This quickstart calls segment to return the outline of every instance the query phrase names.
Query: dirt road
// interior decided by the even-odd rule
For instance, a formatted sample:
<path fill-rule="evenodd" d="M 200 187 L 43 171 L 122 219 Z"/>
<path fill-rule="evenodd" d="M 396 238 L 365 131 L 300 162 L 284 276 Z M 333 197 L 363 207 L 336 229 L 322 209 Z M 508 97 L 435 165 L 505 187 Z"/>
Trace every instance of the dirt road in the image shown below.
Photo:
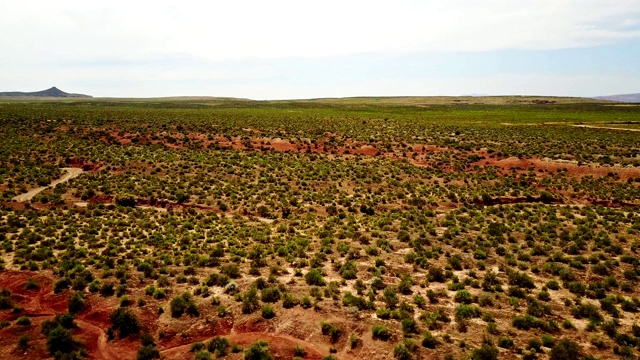
<path fill-rule="evenodd" d="M 636 128 L 631 128 L 613 127 L 597 126 L 591 125 L 575 124 L 574 127 L 588 128 L 597 129 L 616 130 L 626 131 L 639 132 L 640 132 L 640 129 Z"/>
<path fill-rule="evenodd" d="M 71 167 L 73 168 L 61 168 L 67 172 L 64 176 L 58 179 L 53 181 L 50 185 L 33 189 L 23 194 L 17 196 L 12 199 L 18 202 L 22 202 L 30 200 L 39 193 L 43 191 L 48 188 L 53 188 L 58 184 L 66 182 L 78 176 L 83 172 L 83 168 L 77 168 Z"/>

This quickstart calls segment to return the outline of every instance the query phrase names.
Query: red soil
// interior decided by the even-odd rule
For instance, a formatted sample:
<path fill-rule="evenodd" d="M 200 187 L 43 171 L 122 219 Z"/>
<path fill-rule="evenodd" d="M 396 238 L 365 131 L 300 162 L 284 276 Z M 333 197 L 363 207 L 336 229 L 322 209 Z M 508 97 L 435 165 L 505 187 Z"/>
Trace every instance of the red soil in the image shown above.
<path fill-rule="evenodd" d="M 498 160 L 494 158 L 488 158 L 478 161 L 476 164 L 483 166 L 494 166 L 500 168 L 503 174 L 513 171 L 520 172 L 528 172 L 531 167 L 537 174 L 542 170 L 549 173 L 555 173 L 559 171 L 566 171 L 567 176 L 581 178 L 586 176 L 601 177 L 606 176 L 611 173 L 619 176 L 621 180 L 640 177 L 640 168 L 612 166 L 611 167 L 592 164 L 579 165 L 571 162 L 563 162 L 532 157 L 531 159 L 522 159 L 514 157 Z"/>
<path fill-rule="evenodd" d="M 105 195 L 96 195 L 88 199 L 88 202 L 92 203 L 96 203 L 109 204 L 114 202 L 114 200 L 113 196 Z"/>
<path fill-rule="evenodd" d="M 25 210 L 26 208 L 26 203 L 22 202 L 10 201 L 2 201 L 4 202 L 0 202 L 1 205 L 2 203 L 2 207 L 16 211 Z"/>
<path fill-rule="evenodd" d="M 83 159 L 73 157 L 75 158 L 70 158 L 67 164 L 73 167 L 79 167 L 83 169 L 83 171 L 95 171 L 99 170 L 100 166 L 100 164 L 94 163 L 89 162 Z"/>
<path fill-rule="evenodd" d="M 67 313 L 67 304 L 71 291 L 56 294 L 52 292 L 54 277 L 47 271 L 30 272 L 26 271 L 1 271 L 0 276 L 0 288 L 11 290 L 11 298 L 16 306 L 23 307 L 23 311 L 16 315 L 10 310 L 0 310 L 0 320 L 12 321 L 12 325 L 0 330 L 0 359 L 22 359 L 26 354 L 17 350 L 17 339 L 24 335 L 30 336 L 31 347 L 26 352 L 27 358 L 49 358 L 46 348 L 46 340 L 40 332 L 40 326 L 43 321 L 53 319 L 56 314 Z M 200 341 L 204 342 L 216 336 L 225 336 L 233 343 L 246 347 L 259 340 L 266 340 L 275 359 L 289 359 L 293 357 L 293 349 L 297 346 L 304 347 L 307 353 L 306 359 L 320 359 L 328 353 L 328 349 L 285 334 L 277 334 L 275 325 L 261 319 L 254 319 L 236 325 L 232 316 L 224 319 L 215 320 L 206 326 L 190 330 L 183 336 L 170 329 L 164 330 L 165 336 L 157 342 L 164 359 L 190 359 L 194 355 L 188 352 L 192 343 Z M 110 325 L 109 314 L 118 306 L 115 298 L 106 298 L 86 293 L 84 310 L 76 315 L 75 323 L 78 327 L 72 330 L 73 336 L 80 341 L 92 359 L 133 359 L 140 345 L 136 336 L 123 339 L 108 340 L 106 331 Z M 159 329 L 158 318 L 150 309 L 131 307 L 138 318 L 144 331 L 157 335 Z M 29 316 L 32 320 L 33 326 L 20 326 L 13 323 L 18 316 Z M 40 285 L 38 289 L 26 290 L 25 283 L 30 277 Z"/>
<path fill-rule="evenodd" d="M 398 144 L 403 148 L 390 151 L 381 150 L 379 145 L 361 141 L 345 140 L 343 146 L 330 146 L 329 141 L 331 134 L 326 134 L 325 138 L 312 142 L 307 140 L 293 141 L 288 139 L 260 137 L 256 136 L 259 132 L 253 129 L 245 129 L 251 136 L 225 137 L 219 134 L 211 135 L 200 133 L 162 133 L 158 135 L 126 133 L 115 130 L 108 131 L 110 139 L 122 145 L 132 143 L 132 138 L 141 143 L 160 144 L 172 148 L 184 148 L 190 144 L 208 148 L 213 147 L 260 151 L 293 152 L 330 153 L 344 156 L 361 155 L 370 157 L 379 156 L 394 160 L 407 160 L 417 166 L 433 166 L 424 155 L 431 153 L 450 152 L 461 152 L 458 150 L 434 145 L 420 144 Z M 500 160 L 488 157 L 474 164 L 482 166 L 495 166 L 501 169 L 504 174 L 513 168 L 517 171 L 527 171 L 532 166 L 536 171 L 555 172 L 566 168 L 568 176 L 580 178 L 586 176 L 600 177 L 612 173 L 619 175 L 621 180 L 631 178 L 640 177 L 640 168 L 605 167 L 592 164 L 580 165 L 573 163 L 550 160 L 545 160 L 534 157 L 530 159 L 521 159 L 513 157 Z M 466 155 L 476 154 L 482 156 L 487 156 L 486 151 L 470 152 Z M 446 164 L 439 166 L 445 171 L 450 171 Z M 109 139 L 102 137 L 103 142 L 109 143 Z M 189 138 L 189 143 L 183 143 L 184 138 Z"/>
<path fill-rule="evenodd" d="M 430 153 L 449 152 L 460 152 L 459 150 L 427 144 L 400 144 L 403 148 L 390 151 L 381 150 L 379 145 L 361 141 L 345 140 L 343 146 L 333 146 L 329 144 L 332 134 L 325 134 L 325 138 L 312 142 L 307 140 L 293 141 L 288 139 L 276 138 L 258 137 L 259 131 L 252 129 L 244 129 L 250 136 L 244 136 L 226 137 L 218 134 L 190 133 L 174 133 L 144 134 L 123 132 L 116 130 L 86 129 L 86 131 L 98 131 L 103 134 L 100 139 L 106 143 L 116 143 L 122 145 L 135 143 L 148 144 L 160 144 L 167 147 L 179 149 L 194 145 L 208 148 L 212 147 L 240 149 L 249 149 L 262 152 L 270 150 L 280 152 L 296 152 L 328 153 L 346 156 L 352 155 L 381 156 L 386 158 L 398 160 L 407 159 L 413 164 L 419 166 L 431 166 L 424 155 Z M 522 159 L 513 157 L 504 159 L 487 158 L 476 163 L 481 166 L 492 165 L 507 171 L 513 168 L 526 170 L 533 165 L 536 171 L 541 170 L 553 172 L 566 168 L 568 176 L 580 178 L 586 176 L 602 177 L 611 172 L 619 175 L 621 180 L 631 178 L 640 177 L 640 169 L 635 168 L 605 167 L 594 165 L 583 165 L 536 158 Z M 81 162 L 74 166 L 93 166 L 92 171 L 97 169 L 97 164 L 85 164 Z M 467 156 L 475 154 L 483 156 L 486 152 L 468 152 Z M 443 170 L 449 170 L 445 164 Z M 413 157 L 408 155 L 413 152 Z"/>
<path fill-rule="evenodd" d="M 10 271 L 0 271 L 0 288 L 11 290 L 11 298 L 16 306 L 21 306 L 24 310 L 17 315 L 10 310 L 0 310 L 0 320 L 14 321 L 19 316 L 30 316 L 34 325 L 28 327 L 12 325 L 0 331 L 0 359 L 22 359 L 25 354 L 15 351 L 18 337 L 26 334 L 30 337 L 33 347 L 27 351 L 29 358 L 48 358 L 44 336 L 40 332 L 40 325 L 43 321 L 53 319 L 56 314 L 62 314 L 67 312 L 67 304 L 71 291 L 66 291 L 61 294 L 52 293 L 53 278 L 48 272 Z M 81 340 L 92 359 L 129 359 L 134 358 L 139 344 L 136 339 L 125 339 L 108 342 L 105 330 L 110 326 L 108 315 L 113 309 L 105 306 L 108 300 L 103 298 L 86 296 L 89 300 L 85 302 L 87 309 L 77 315 L 75 322 L 79 327 L 73 330 L 73 336 Z M 25 283 L 30 277 L 38 283 L 39 288 L 34 290 L 26 290 Z"/>
<path fill-rule="evenodd" d="M 278 334 L 273 334 L 262 332 L 250 332 L 248 333 L 240 333 L 228 334 L 224 336 L 233 344 L 237 344 L 245 348 L 258 341 L 263 340 L 267 342 L 271 353 L 275 359 L 290 359 L 294 357 L 294 348 L 297 346 L 303 347 L 306 351 L 305 359 L 315 360 L 322 359 L 324 354 L 329 352 L 325 349 L 321 349 L 312 344 L 306 342 L 286 335 Z M 188 352 L 191 344 L 187 344 L 179 346 L 161 351 L 163 358 L 168 359 L 188 359 L 194 356 Z"/>

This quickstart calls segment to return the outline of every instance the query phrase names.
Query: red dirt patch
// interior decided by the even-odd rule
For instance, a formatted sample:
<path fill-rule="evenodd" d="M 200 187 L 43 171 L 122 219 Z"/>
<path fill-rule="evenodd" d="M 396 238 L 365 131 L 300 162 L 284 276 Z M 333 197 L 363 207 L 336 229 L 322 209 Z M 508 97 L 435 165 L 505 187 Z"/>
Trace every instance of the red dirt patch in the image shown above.
<path fill-rule="evenodd" d="M 206 340 L 216 336 L 226 336 L 231 333 L 233 326 L 233 320 L 228 318 L 226 319 L 221 319 L 208 324 L 205 326 L 193 329 L 183 335 L 178 334 L 176 330 L 169 328 L 164 330 L 164 337 L 157 343 L 161 349 L 170 349 L 188 346 L 193 343 Z"/>
<path fill-rule="evenodd" d="M 4 202 L 0 202 L 1 205 L 2 203 L 2 207 L 8 209 L 15 211 L 19 211 L 27 209 L 26 208 L 26 203 L 22 202 L 10 201 L 2 201 Z"/>
<path fill-rule="evenodd" d="M 46 349 L 46 341 L 40 333 L 40 323 L 52 317 L 41 317 L 39 318 L 32 318 L 32 326 L 25 326 L 13 325 L 0 330 L 0 359 L 43 359 L 50 358 L 49 352 Z M 30 348 L 25 351 L 19 351 L 17 348 L 17 340 L 23 336 L 27 336 L 31 339 L 29 340 Z"/>
<path fill-rule="evenodd" d="M 88 199 L 88 202 L 93 203 L 111 204 L 114 200 L 113 196 L 105 195 L 99 195 L 101 196 L 96 195 Z"/>
<path fill-rule="evenodd" d="M 328 354 L 328 350 L 285 335 L 279 335 L 260 332 L 252 332 L 248 333 L 235 333 L 224 336 L 232 343 L 237 344 L 245 348 L 258 341 L 263 340 L 267 342 L 271 353 L 275 359 L 290 359 L 294 357 L 294 350 L 296 346 L 302 346 L 306 351 L 306 355 L 303 359 L 317 360 L 322 359 L 324 354 Z M 191 344 L 187 344 L 178 347 L 167 349 L 160 351 L 164 359 L 180 359 L 191 358 L 192 355 L 188 352 Z"/>
<path fill-rule="evenodd" d="M 427 166 L 432 165 L 425 157 L 428 153 L 455 152 L 459 154 L 459 150 L 434 145 L 420 144 L 395 144 L 393 149 L 384 150 L 381 144 L 343 139 L 342 146 L 330 146 L 332 134 L 326 134 L 324 138 L 313 142 L 306 140 L 293 141 L 289 139 L 245 136 L 226 137 L 220 134 L 188 133 L 170 133 L 150 134 L 127 133 L 116 130 L 108 130 L 92 129 L 106 134 L 101 139 L 107 143 L 116 143 L 122 145 L 134 143 L 147 144 L 160 144 L 167 147 L 179 149 L 196 146 L 207 148 L 229 148 L 240 150 L 291 152 L 299 153 L 303 152 L 339 154 L 345 156 L 357 155 L 370 156 L 381 156 L 393 160 L 408 160 L 416 166 Z M 482 166 L 492 165 L 501 168 L 503 172 L 508 172 L 512 168 L 527 171 L 532 166 L 537 173 L 540 169 L 552 173 L 566 168 L 568 176 L 580 178 L 586 176 L 602 177 L 610 173 L 617 174 L 622 181 L 631 178 L 640 177 L 640 169 L 634 168 L 610 167 L 604 167 L 596 165 L 578 165 L 573 163 L 535 158 L 523 159 L 513 157 L 505 159 L 486 158 L 474 164 Z M 486 155 L 486 151 L 474 152 L 469 150 L 466 155 Z M 450 171 L 446 164 L 439 167 L 446 172 Z M 78 164 L 84 168 L 85 164 L 80 159 Z M 87 164 L 93 166 L 93 170 L 97 169 L 96 164 Z M 253 129 L 247 133 L 254 134 Z M 414 153 L 412 158 L 408 153 Z"/>
<path fill-rule="evenodd" d="M 110 341 L 109 342 L 104 329 L 81 319 L 75 320 L 79 328 L 74 331 L 73 335 L 81 341 L 89 354 L 90 358 L 107 360 L 114 359 L 133 359 L 140 345 L 136 338 L 128 338 Z"/>
<path fill-rule="evenodd" d="M 78 167 L 83 169 L 83 171 L 96 171 L 100 168 L 100 164 L 94 163 L 89 162 L 83 159 L 73 157 L 75 158 L 70 158 L 66 163 L 71 166 L 74 167 Z"/>
<path fill-rule="evenodd" d="M 264 320 L 261 318 L 252 318 L 245 322 L 235 325 L 234 330 L 235 332 L 240 333 L 265 332 L 275 332 L 275 326 L 269 322 Z"/>
<path fill-rule="evenodd" d="M 374 156 L 378 154 L 378 149 L 370 145 L 365 145 L 357 149 L 352 151 L 352 153 L 357 155 Z"/>
<path fill-rule="evenodd" d="M 67 307 L 67 300 L 65 296 L 53 294 L 51 290 L 53 282 L 52 277 L 42 272 L 18 271 L 13 271 L 7 270 L 0 273 L 0 288 L 11 290 L 11 299 L 24 310 L 17 314 L 10 311 L 0 311 L 0 319 L 5 320 L 13 320 L 21 316 L 28 316 L 32 317 L 45 316 L 50 316 L 60 312 L 65 312 Z M 25 284 L 30 277 L 39 285 L 39 289 L 27 290 Z"/>
<path fill-rule="evenodd" d="M 24 353 L 17 351 L 16 346 L 18 337 L 25 335 L 30 337 L 32 346 L 27 352 L 29 358 L 49 358 L 45 338 L 40 332 L 40 325 L 43 321 L 54 318 L 55 314 L 62 314 L 67 312 L 67 303 L 70 294 L 69 290 L 58 295 L 52 292 L 53 277 L 46 272 L 14 271 L 7 270 L 0 272 L 0 288 L 11 290 L 11 298 L 15 305 L 24 308 L 21 312 L 15 313 L 10 310 L 0 310 L 0 320 L 14 321 L 18 316 L 29 316 L 32 320 L 33 326 L 24 326 L 12 325 L 0 331 L 0 359 L 24 359 Z M 75 321 L 78 327 L 72 330 L 73 336 L 80 339 L 92 359 L 132 359 L 140 345 L 135 337 L 108 342 L 105 331 L 110 325 L 109 315 L 114 306 L 108 306 L 109 299 L 97 297 L 87 297 L 85 304 L 89 308 L 78 314 Z M 39 285 L 39 289 L 27 290 L 25 285 L 28 278 L 34 279 Z"/>
<path fill-rule="evenodd" d="M 498 160 L 493 158 L 489 158 L 478 161 L 476 164 L 483 166 L 494 166 L 502 169 L 502 173 L 505 174 L 513 170 L 517 172 L 527 172 L 531 168 L 537 173 L 541 170 L 552 173 L 560 171 L 566 171 L 567 175 L 572 177 L 581 178 L 586 176 L 601 177 L 609 175 L 611 173 L 618 175 L 622 181 L 631 178 L 640 177 L 640 168 L 618 167 L 619 166 L 610 167 L 600 166 L 592 164 L 579 165 L 571 162 L 563 162 L 538 158 L 534 157 L 530 159 L 522 159 L 514 157 L 504 159 Z"/>

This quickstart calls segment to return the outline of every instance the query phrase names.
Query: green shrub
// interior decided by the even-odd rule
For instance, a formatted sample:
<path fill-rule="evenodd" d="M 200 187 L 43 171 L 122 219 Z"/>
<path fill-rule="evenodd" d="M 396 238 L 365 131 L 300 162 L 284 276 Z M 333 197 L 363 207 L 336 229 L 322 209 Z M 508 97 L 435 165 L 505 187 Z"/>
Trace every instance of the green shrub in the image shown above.
<path fill-rule="evenodd" d="M 529 297 L 527 301 L 528 302 L 527 309 L 527 314 L 538 317 L 543 317 L 547 315 L 551 315 L 552 312 L 550 306 L 544 304 L 538 301 L 533 298 Z"/>
<path fill-rule="evenodd" d="M 321 322 L 321 330 L 322 334 L 326 336 L 330 336 L 332 342 L 335 343 L 339 338 L 342 332 L 341 331 L 337 326 L 331 323 L 327 322 Z"/>
<path fill-rule="evenodd" d="M 603 319 L 598 309 L 594 304 L 588 303 L 582 303 L 574 308 L 572 311 L 572 315 L 576 318 L 587 318 L 599 323 Z"/>
<path fill-rule="evenodd" d="M 510 271 L 508 273 L 509 285 L 530 289 L 535 288 L 534 280 L 528 275 L 524 273 L 517 271 Z"/>
<path fill-rule="evenodd" d="M 151 344 L 147 345 L 144 345 L 138 349 L 136 356 L 136 360 L 146 360 L 159 359 L 161 358 L 159 350 L 157 349 L 155 345 Z"/>
<path fill-rule="evenodd" d="M 372 331 L 373 339 L 378 339 L 384 341 L 385 341 L 389 340 L 391 336 L 391 332 L 384 326 L 380 325 L 375 325 L 372 327 Z"/>
<path fill-rule="evenodd" d="M 197 305 L 192 298 L 190 293 L 185 292 L 181 295 L 175 298 L 170 302 L 171 316 L 177 318 L 181 317 L 185 312 L 190 315 L 195 316 L 199 316 L 199 313 Z"/>
<path fill-rule="evenodd" d="M 545 290 L 541 290 L 538 294 L 537 296 L 539 300 L 544 301 L 550 301 L 551 299 L 550 294 Z"/>
<path fill-rule="evenodd" d="M 376 311 L 376 316 L 381 319 L 386 320 L 388 320 L 389 319 L 391 315 L 391 311 L 387 308 L 383 308 L 378 308 Z"/>
<path fill-rule="evenodd" d="M 350 260 L 350 261 L 345 262 L 339 270 L 340 275 L 345 279 L 347 280 L 356 279 L 357 277 L 357 269 L 356 264 L 354 261 Z"/>
<path fill-rule="evenodd" d="M 551 348 L 555 345 L 555 341 L 553 337 L 551 335 L 545 334 L 541 336 L 542 345 L 545 347 L 550 348 Z"/>
<path fill-rule="evenodd" d="M 397 286 L 397 291 L 404 295 L 410 295 L 412 292 L 411 288 L 413 285 L 413 280 L 411 276 L 409 274 L 405 274 L 402 278 L 400 282 Z"/>
<path fill-rule="evenodd" d="M 512 325 L 517 328 L 523 330 L 528 330 L 532 328 L 539 328 L 543 326 L 542 321 L 536 317 L 530 315 L 526 313 L 524 316 L 514 315 L 512 318 Z"/>
<path fill-rule="evenodd" d="M 563 339 L 551 348 L 549 360 L 567 360 L 576 359 L 580 358 L 581 354 L 581 348 L 577 343 L 567 339 Z"/>
<path fill-rule="evenodd" d="M 163 299 L 166 297 L 165 293 L 165 289 L 159 288 L 154 289 L 153 298 L 158 299 Z"/>
<path fill-rule="evenodd" d="M 209 351 L 205 350 L 201 350 L 195 353 L 194 360 L 210 360 L 212 359 L 212 355 Z"/>
<path fill-rule="evenodd" d="M 569 282 L 567 285 L 567 289 L 572 293 L 578 295 L 584 296 L 586 293 L 587 288 L 586 285 L 581 282 L 577 281 L 572 281 L 574 282 Z"/>
<path fill-rule="evenodd" d="M 69 288 L 71 284 L 71 280 L 67 277 L 63 277 L 54 283 L 54 293 L 57 294 Z"/>
<path fill-rule="evenodd" d="M 81 292 L 75 292 L 71 297 L 68 302 L 68 309 L 69 313 L 76 313 L 81 311 L 84 307 L 84 294 Z"/>
<path fill-rule="evenodd" d="M 205 346 L 203 342 L 199 341 L 194 343 L 189 347 L 189 352 L 197 352 L 205 348 Z"/>
<path fill-rule="evenodd" d="M 39 285 L 33 278 L 29 278 L 26 283 L 24 287 L 28 290 L 34 290 L 39 289 Z"/>
<path fill-rule="evenodd" d="M 223 274 L 213 273 L 212 273 L 205 279 L 204 284 L 207 286 L 218 286 L 222 287 L 226 286 L 229 282 L 230 281 L 228 276 Z"/>
<path fill-rule="evenodd" d="M 32 324 L 31 319 L 27 316 L 22 316 L 17 319 L 16 322 L 17 325 L 26 326 L 31 326 Z"/>
<path fill-rule="evenodd" d="M 394 347 L 394 357 L 399 360 L 409 360 L 413 359 L 413 355 L 411 350 L 409 350 L 404 344 L 400 344 Z"/>
<path fill-rule="evenodd" d="M 514 346 L 514 342 L 511 338 L 507 337 L 500 337 L 498 340 L 498 346 L 502 348 L 511 348 Z"/>
<path fill-rule="evenodd" d="M 112 323 L 111 329 L 118 332 L 121 339 L 130 335 L 134 335 L 139 333 L 140 329 L 138 320 L 131 310 L 121 307 L 112 312 L 109 317 Z"/>
<path fill-rule="evenodd" d="M 18 340 L 17 344 L 17 348 L 18 350 L 23 352 L 29 349 L 30 345 L 29 343 L 30 339 L 29 336 L 25 335 L 22 335 Z"/>
<path fill-rule="evenodd" d="M 261 310 L 262 312 L 262 317 L 266 319 L 270 319 L 276 316 L 274 309 L 270 306 L 268 305 L 264 305 Z"/>
<path fill-rule="evenodd" d="M 402 329 L 405 334 L 418 333 L 417 324 L 416 326 L 415 320 L 411 317 L 406 317 L 401 320 Z"/>
<path fill-rule="evenodd" d="M 458 290 L 455 295 L 454 300 L 459 303 L 468 304 L 472 303 L 472 297 L 471 293 L 467 290 L 463 289 L 464 290 Z"/>
<path fill-rule="evenodd" d="M 304 357 L 307 355 L 307 352 L 305 348 L 298 345 L 297 344 L 294 348 L 294 356 L 297 357 L 303 358 Z"/>
<path fill-rule="evenodd" d="M 12 309 L 14 306 L 13 302 L 10 297 L 10 292 L 7 290 L 3 289 L 1 294 L 0 295 L 0 310 L 3 310 Z"/>
<path fill-rule="evenodd" d="M 446 278 L 443 269 L 439 267 L 435 266 L 431 266 L 428 271 L 428 275 L 427 277 L 430 282 L 441 282 L 441 283 L 446 281 Z"/>
<path fill-rule="evenodd" d="M 281 294 L 278 288 L 273 287 L 275 288 L 266 288 L 261 291 L 261 300 L 264 302 L 273 303 L 279 301 L 281 297 Z"/>
<path fill-rule="evenodd" d="M 268 343 L 263 340 L 259 340 L 251 345 L 245 352 L 244 357 L 245 360 L 270 360 L 273 358 L 269 350 Z"/>
<path fill-rule="evenodd" d="M 373 304 L 366 300 L 365 298 L 357 296 L 354 296 L 351 292 L 347 291 L 344 296 L 343 299 L 343 304 L 346 306 L 351 306 L 355 307 L 359 310 L 368 310 L 373 308 Z"/>
<path fill-rule="evenodd" d="M 60 326 L 57 326 L 53 328 L 48 330 L 45 335 L 47 339 L 47 347 L 51 355 L 54 355 L 59 352 L 62 353 L 70 353 L 74 347 L 74 343 L 73 339 L 71 335 L 71 331 Z"/>
<path fill-rule="evenodd" d="M 305 275 L 305 280 L 309 286 L 323 286 L 325 285 L 325 281 L 320 270 L 316 268 L 311 268 Z"/>
<path fill-rule="evenodd" d="M 259 306 L 259 303 L 256 286 L 252 286 L 242 297 L 242 312 L 246 314 L 252 313 L 257 310 Z"/>
<path fill-rule="evenodd" d="M 426 332 L 423 337 L 422 344 L 423 347 L 431 349 L 434 349 L 438 344 L 439 343 L 435 337 L 431 332 Z"/>
<path fill-rule="evenodd" d="M 311 307 L 312 305 L 311 299 L 307 296 L 306 296 L 302 298 L 300 304 L 302 308 L 307 309 Z"/>
<path fill-rule="evenodd" d="M 240 270 L 238 266 L 234 264 L 229 264 L 225 265 L 220 268 L 220 272 L 230 278 L 235 279 L 240 278 L 241 274 L 240 275 Z"/>
<path fill-rule="evenodd" d="M 228 350 L 230 346 L 229 340 L 224 337 L 213 337 L 207 345 L 207 350 L 218 357 L 226 356 Z"/>
<path fill-rule="evenodd" d="M 388 308 L 393 309 L 398 304 L 399 300 L 395 290 L 390 287 L 386 287 L 383 294 L 383 299 L 385 303 L 386 303 Z"/>
<path fill-rule="evenodd" d="M 104 282 L 100 288 L 100 293 L 101 295 L 106 297 L 111 296 L 115 294 L 114 285 L 113 283 L 107 282 L 105 284 Z"/>
<path fill-rule="evenodd" d="M 99 291 L 100 289 L 100 284 L 98 280 L 94 280 L 89 284 L 88 289 L 91 293 L 95 293 Z"/>
<path fill-rule="evenodd" d="M 492 321 L 487 323 L 487 332 L 490 334 L 495 335 L 499 333 L 499 331 L 495 322 Z"/>
<path fill-rule="evenodd" d="M 289 293 L 285 293 L 283 296 L 283 300 L 282 304 L 284 308 L 291 308 L 297 305 L 298 305 L 299 301 L 291 294 Z"/>
<path fill-rule="evenodd" d="M 554 280 L 550 280 L 545 284 L 547 288 L 551 289 L 552 290 L 558 290 L 559 288 L 559 284 L 558 282 Z"/>
<path fill-rule="evenodd" d="M 471 353 L 471 360 L 497 360 L 498 358 L 499 350 L 486 338 L 480 348 L 474 349 Z"/>
<path fill-rule="evenodd" d="M 476 306 L 466 305 L 467 304 L 463 304 L 456 307 L 455 312 L 455 317 L 457 321 L 468 320 L 468 319 L 480 317 L 482 313 L 480 309 Z"/>
<path fill-rule="evenodd" d="M 356 349 L 361 342 L 361 340 L 354 334 L 352 334 L 350 337 L 350 345 L 351 349 Z"/>

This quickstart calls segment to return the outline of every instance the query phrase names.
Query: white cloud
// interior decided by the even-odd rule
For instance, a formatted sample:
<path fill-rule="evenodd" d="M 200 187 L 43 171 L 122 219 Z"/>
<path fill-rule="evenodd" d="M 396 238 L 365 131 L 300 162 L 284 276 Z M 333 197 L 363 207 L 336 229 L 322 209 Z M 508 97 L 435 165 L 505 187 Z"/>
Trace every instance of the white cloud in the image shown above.
<path fill-rule="evenodd" d="M 150 59 L 171 56 L 182 56 L 212 60 L 241 58 L 314 57 L 343 55 L 367 52 L 446 50 L 484 51 L 504 48 L 527 49 L 552 49 L 596 45 L 624 39 L 639 37 L 640 2 L 636 0 L 554 0 L 520 1 L 506 0 L 396 1 L 362 0 L 344 1 L 245 0 L 233 1 L 68 1 L 0 0 L 0 47 L 6 62 L 22 63 L 29 62 L 104 59 Z"/>
<path fill-rule="evenodd" d="M 292 0 L 172 1 L 0 0 L 0 90 L 35 90 L 54 85 L 69 91 L 105 96 L 211 95 L 266 98 L 372 95 L 421 95 L 481 93 L 550 93 L 549 88 L 560 94 L 620 93 L 640 84 L 634 77 L 622 78 L 596 74 L 581 78 L 576 73 L 567 75 L 568 82 L 556 81 L 537 72 L 513 73 L 514 64 L 474 62 L 468 52 L 489 52 L 502 49 L 549 50 L 598 46 L 640 39 L 640 1 L 636 0 L 424 0 L 370 1 L 354 0 L 296 1 Z M 424 60 L 434 52 L 456 54 L 455 63 Z M 428 65 L 446 75 L 429 77 L 421 70 Z M 456 78 L 456 65 L 472 76 Z M 495 76 L 479 77 L 486 72 L 472 67 L 488 67 Z M 608 72 L 601 58 L 592 69 Z M 415 59 L 406 54 L 423 54 Z"/>

